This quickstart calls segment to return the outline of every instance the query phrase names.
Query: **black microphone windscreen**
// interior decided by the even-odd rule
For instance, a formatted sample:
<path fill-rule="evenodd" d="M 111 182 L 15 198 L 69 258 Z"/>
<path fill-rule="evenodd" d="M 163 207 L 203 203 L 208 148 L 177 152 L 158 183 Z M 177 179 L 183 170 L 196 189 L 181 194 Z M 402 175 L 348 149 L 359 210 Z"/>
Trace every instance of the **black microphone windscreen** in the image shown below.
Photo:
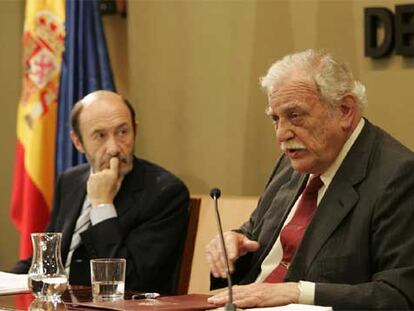
<path fill-rule="evenodd" d="M 221 193 L 220 189 L 216 188 L 214 188 L 210 191 L 210 195 L 213 199 L 217 199 L 220 198 L 221 194 Z"/>

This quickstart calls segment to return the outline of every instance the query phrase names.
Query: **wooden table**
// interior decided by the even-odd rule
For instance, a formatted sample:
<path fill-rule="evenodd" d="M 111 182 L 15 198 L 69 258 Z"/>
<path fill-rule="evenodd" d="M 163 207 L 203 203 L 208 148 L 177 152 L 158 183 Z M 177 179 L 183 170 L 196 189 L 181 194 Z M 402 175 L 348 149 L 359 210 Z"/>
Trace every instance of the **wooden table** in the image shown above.
<path fill-rule="evenodd" d="M 30 306 L 34 301 L 34 297 L 30 291 L 26 293 L 13 294 L 5 295 L 0 295 L 0 309 L 11 310 L 28 310 Z M 62 300 L 65 302 L 87 302 L 92 301 L 92 295 L 90 287 L 80 286 L 71 286 L 66 290 L 62 296 Z M 61 308 L 57 307 L 56 310 L 66 310 L 62 304 Z M 130 296 L 126 298 L 130 298 Z"/>
<path fill-rule="evenodd" d="M 41 310 L 53 311 L 68 310 L 92 310 L 86 306 L 74 306 L 69 304 L 84 303 L 93 303 L 91 287 L 79 286 L 69 286 L 62 296 L 63 303 L 54 306 L 50 303 L 41 302 L 35 301 L 34 297 L 30 292 L 17 294 L 4 295 L 0 295 L 0 310 L 27 310 L 31 307 L 36 307 Z M 155 305 L 148 306 L 145 300 L 131 300 L 131 296 L 135 293 L 127 292 L 123 301 L 116 302 L 116 307 L 122 310 L 143 310 L 143 311 L 160 309 L 161 310 L 204 310 L 211 309 L 215 306 L 207 303 L 207 299 L 208 295 L 196 295 L 167 296 L 159 298 L 155 301 Z"/>

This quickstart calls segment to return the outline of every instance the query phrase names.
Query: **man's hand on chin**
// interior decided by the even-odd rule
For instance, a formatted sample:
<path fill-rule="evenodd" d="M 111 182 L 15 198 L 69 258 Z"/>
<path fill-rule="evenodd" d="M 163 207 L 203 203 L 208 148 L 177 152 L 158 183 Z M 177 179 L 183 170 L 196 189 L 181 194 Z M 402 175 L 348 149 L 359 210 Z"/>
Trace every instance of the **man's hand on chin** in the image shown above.
<path fill-rule="evenodd" d="M 110 159 L 109 168 L 105 169 L 95 173 L 91 173 L 88 180 L 87 185 L 87 189 L 88 197 L 93 207 L 95 207 L 100 204 L 112 204 L 114 199 L 120 187 L 122 180 L 119 171 L 119 160 L 117 157 L 113 157 Z"/>
<path fill-rule="evenodd" d="M 288 283 L 278 283 L 274 284 L 270 283 L 255 283 L 247 285 L 233 286 L 233 302 L 237 307 L 241 308 L 264 307 L 279 306 L 294 303 L 298 303 L 300 294 L 298 284 L 290 282 Z M 228 301 L 228 290 L 226 289 L 218 294 L 209 298 L 208 297 L 208 302 L 220 306 L 225 305 Z"/>

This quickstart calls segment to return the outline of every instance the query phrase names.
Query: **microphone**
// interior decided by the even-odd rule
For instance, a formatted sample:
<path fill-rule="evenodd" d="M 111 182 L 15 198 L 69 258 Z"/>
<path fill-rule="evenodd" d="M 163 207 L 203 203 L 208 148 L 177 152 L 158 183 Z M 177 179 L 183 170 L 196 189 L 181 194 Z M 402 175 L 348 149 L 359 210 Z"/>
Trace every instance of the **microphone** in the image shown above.
<path fill-rule="evenodd" d="M 220 189 L 216 188 L 213 188 L 210 192 L 210 196 L 211 196 L 213 200 L 219 199 L 221 195 L 221 193 Z"/>
<path fill-rule="evenodd" d="M 228 301 L 224 307 L 224 311 L 236 311 L 237 309 L 235 305 L 233 304 L 233 300 L 232 283 L 230 273 L 228 257 L 227 251 L 225 245 L 223 231 L 220 218 L 218 207 L 218 199 L 219 199 L 221 195 L 221 191 L 217 188 L 213 188 L 210 192 L 210 196 L 214 201 L 216 218 L 218 230 L 220 238 L 222 251 L 224 255 L 225 259 L 226 268 L 226 272 L 228 287 L 228 297 L 229 297 Z"/>

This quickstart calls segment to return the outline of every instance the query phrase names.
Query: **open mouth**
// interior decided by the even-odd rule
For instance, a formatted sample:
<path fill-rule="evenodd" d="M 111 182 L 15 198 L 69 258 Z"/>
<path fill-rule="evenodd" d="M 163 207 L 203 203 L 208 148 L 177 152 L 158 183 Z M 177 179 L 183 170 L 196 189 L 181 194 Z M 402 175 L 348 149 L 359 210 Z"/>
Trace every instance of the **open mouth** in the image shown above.
<path fill-rule="evenodd" d="M 295 158 L 300 156 L 304 151 L 304 149 L 300 148 L 289 148 L 285 150 L 285 154 L 290 158 Z"/>

